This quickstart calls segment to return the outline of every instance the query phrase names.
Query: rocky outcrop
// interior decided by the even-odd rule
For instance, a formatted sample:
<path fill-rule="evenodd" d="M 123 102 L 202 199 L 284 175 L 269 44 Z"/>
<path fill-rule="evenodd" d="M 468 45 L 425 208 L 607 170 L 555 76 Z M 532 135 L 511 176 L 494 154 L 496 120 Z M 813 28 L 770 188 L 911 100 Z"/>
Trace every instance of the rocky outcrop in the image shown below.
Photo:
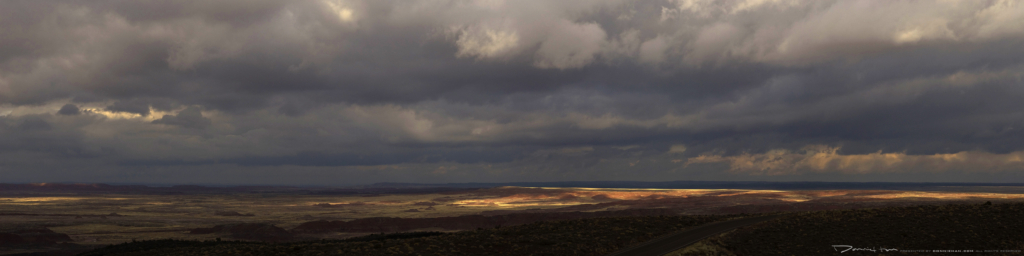
<path fill-rule="evenodd" d="M 224 234 L 230 238 L 237 239 L 262 241 L 271 242 L 278 242 L 291 240 L 294 236 L 286 230 L 270 224 L 260 223 L 245 223 L 239 224 L 218 225 L 211 228 L 197 228 L 190 231 L 189 234 Z"/>

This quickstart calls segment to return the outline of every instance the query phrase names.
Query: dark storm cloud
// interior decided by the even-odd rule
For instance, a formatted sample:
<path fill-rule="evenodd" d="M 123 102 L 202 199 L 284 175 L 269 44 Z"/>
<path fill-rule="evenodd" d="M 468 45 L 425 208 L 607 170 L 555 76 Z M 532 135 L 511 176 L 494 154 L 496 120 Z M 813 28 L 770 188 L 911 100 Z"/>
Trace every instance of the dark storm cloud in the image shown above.
<path fill-rule="evenodd" d="M 909 176 L 929 170 L 1011 176 L 1021 171 L 1013 160 L 1024 151 L 1024 89 L 1024 2 L 1003 0 L 951 2 L 947 1 L 581 0 L 547 1 L 441 0 L 391 1 L 333 0 L 258 1 L 12 1 L 0 2 L 0 119 L 0 149 L 10 153 L 0 159 L 0 172 L 25 181 L 67 177 L 83 180 L 135 181 L 172 180 L 173 173 L 223 168 L 223 174 L 261 173 L 244 182 L 274 182 L 275 173 L 303 170 L 311 176 L 286 181 L 326 183 L 313 177 L 336 170 L 351 180 L 370 182 L 412 177 L 427 181 L 622 179 L 820 179 L 834 173 L 868 179 Z"/>
<path fill-rule="evenodd" d="M 364 166 L 387 165 L 413 163 L 420 164 L 427 163 L 431 164 L 440 163 L 472 164 L 481 163 L 500 163 L 509 162 L 521 158 L 524 154 L 518 150 L 478 150 L 456 149 L 434 149 L 427 153 L 419 152 L 389 152 L 385 154 L 381 152 L 345 153 L 300 152 L 293 155 L 288 155 L 268 157 L 247 157 L 213 160 L 192 161 L 186 160 L 127 160 L 118 164 L 125 166 L 151 166 L 182 165 L 235 164 L 241 166 L 313 166 L 317 167 L 332 166 Z"/>
<path fill-rule="evenodd" d="M 93 122 L 92 118 L 87 116 L 55 116 L 51 114 L 33 114 L 14 117 L 10 116 L 0 117 L 0 133 L 4 134 L 0 140 L 0 154 L 4 155 L 4 161 L 5 165 L 21 162 L 47 161 L 54 159 L 68 159 L 89 158 L 103 155 L 102 149 L 84 144 L 85 136 L 81 130 L 68 127 L 68 124 L 85 124 Z M 26 158 L 20 154 L 29 154 L 34 156 Z"/>
<path fill-rule="evenodd" d="M 59 109 L 61 110 L 58 110 L 58 114 L 63 115 L 77 115 L 81 113 L 80 109 L 75 105 L 73 104 L 66 104 Z"/>
<path fill-rule="evenodd" d="M 204 128 L 211 125 L 212 121 L 210 119 L 203 117 L 199 108 L 195 107 L 190 107 L 181 111 L 176 115 L 165 115 L 160 119 L 151 122 L 155 124 L 160 124 L 175 125 L 190 128 Z"/>

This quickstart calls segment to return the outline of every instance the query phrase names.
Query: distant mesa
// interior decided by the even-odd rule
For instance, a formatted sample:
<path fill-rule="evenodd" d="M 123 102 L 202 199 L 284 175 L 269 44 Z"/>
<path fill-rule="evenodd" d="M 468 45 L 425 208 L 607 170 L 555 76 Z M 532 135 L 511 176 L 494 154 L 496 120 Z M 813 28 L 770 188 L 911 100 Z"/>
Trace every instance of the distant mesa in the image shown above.
<path fill-rule="evenodd" d="M 416 209 L 411 209 L 403 211 L 404 212 L 421 212 L 420 210 Z"/>
<path fill-rule="evenodd" d="M 216 211 L 215 214 L 217 216 L 242 216 L 246 217 L 251 216 L 255 216 L 255 215 L 251 213 L 243 214 L 236 211 Z"/>

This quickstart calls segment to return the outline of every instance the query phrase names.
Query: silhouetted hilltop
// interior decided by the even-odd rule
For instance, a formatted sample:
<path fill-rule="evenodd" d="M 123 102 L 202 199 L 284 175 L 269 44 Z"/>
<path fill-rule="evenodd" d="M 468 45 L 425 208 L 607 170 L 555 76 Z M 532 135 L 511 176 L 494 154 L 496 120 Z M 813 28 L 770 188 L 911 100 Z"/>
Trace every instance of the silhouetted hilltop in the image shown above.
<path fill-rule="evenodd" d="M 57 233 L 47 228 L 38 227 L 40 228 L 29 228 L 0 231 L 0 247 L 22 246 L 31 245 L 43 245 L 60 243 L 65 242 L 71 242 L 72 240 L 67 234 Z"/>

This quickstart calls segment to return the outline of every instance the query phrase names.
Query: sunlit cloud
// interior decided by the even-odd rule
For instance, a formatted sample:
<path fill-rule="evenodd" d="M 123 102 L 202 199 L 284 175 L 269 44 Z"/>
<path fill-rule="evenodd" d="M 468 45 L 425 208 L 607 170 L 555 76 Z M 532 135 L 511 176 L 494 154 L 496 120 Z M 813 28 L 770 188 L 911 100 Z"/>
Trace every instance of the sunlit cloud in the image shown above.
<path fill-rule="evenodd" d="M 459 50 L 455 56 L 462 57 L 493 58 L 500 58 L 512 53 L 518 45 L 520 40 L 517 34 L 513 31 L 498 31 L 490 29 L 478 28 L 461 30 L 459 34 L 459 39 L 455 42 L 459 46 Z"/>
<path fill-rule="evenodd" d="M 838 153 L 840 148 L 821 145 L 811 145 L 797 151 L 778 149 L 758 154 L 746 153 L 732 156 L 710 155 L 702 155 L 688 159 L 686 165 L 706 163 L 727 163 L 731 172 L 746 173 L 757 175 L 787 175 L 828 172 L 861 174 L 880 173 L 941 173 L 949 171 L 984 172 L 996 172 L 1020 170 L 1024 167 L 1024 152 L 1014 152 L 1003 154 L 997 154 L 985 152 L 969 151 L 945 154 L 919 155 L 910 155 L 901 152 L 885 153 L 881 152 L 843 155 Z"/>
<path fill-rule="evenodd" d="M 341 4 L 334 1 L 326 0 L 322 2 L 327 5 L 334 13 L 340 21 L 347 23 L 354 22 L 355 20 L 354 14 L 354 10 L 346 7 Z"/>

